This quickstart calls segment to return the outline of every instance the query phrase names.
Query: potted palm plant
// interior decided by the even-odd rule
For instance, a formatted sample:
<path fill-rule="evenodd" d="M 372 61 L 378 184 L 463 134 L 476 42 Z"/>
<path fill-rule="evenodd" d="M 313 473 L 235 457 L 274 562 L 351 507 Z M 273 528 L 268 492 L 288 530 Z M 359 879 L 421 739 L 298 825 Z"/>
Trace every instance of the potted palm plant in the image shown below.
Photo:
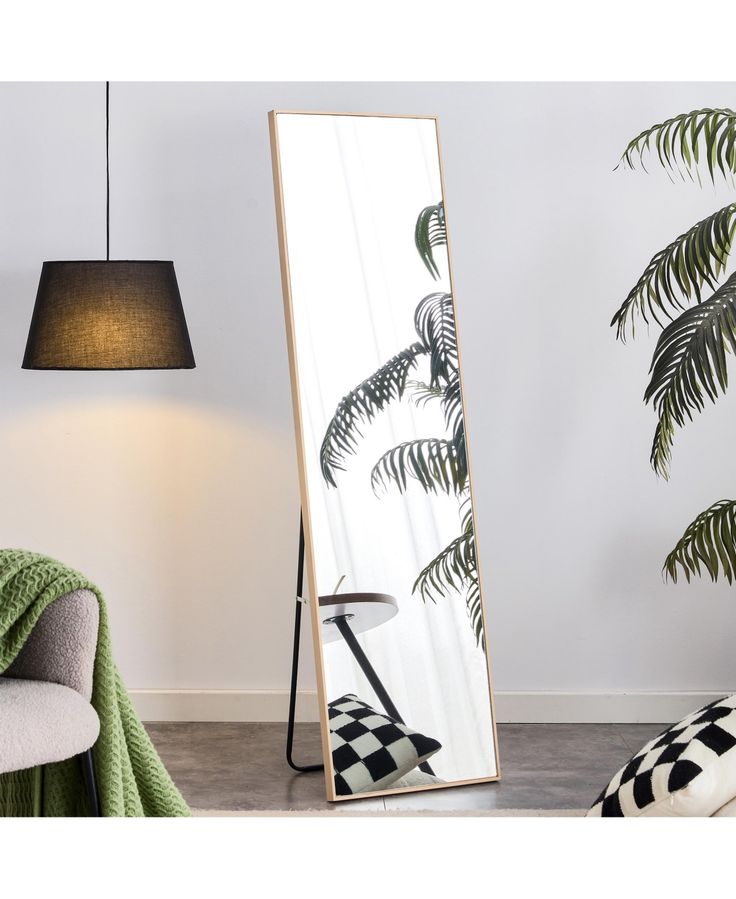
<path fill-rule="evenodd" d="M 442 409 L 447 433 L 441 436 L 429 436 L 402 442 L 386 451 L 372 468 L 371 483 L 375 492 L 394 488 L 403 493 L 412 483 L 429 494 L 449 493 L 458 497 L 460 534 L 418 573 L 412 590 L 426 601 L 434 601 L 454 593 L 463 593 L 471 625 L 477 641 L 482 646 L 483 630 L 472 512 L 470 502 L 465 436 L 453 300 L 449 292 L 428 293 L 417 304 L 413 318 L 418 340 L 401 350 L 341 399 L 325 432 L 320 453 L 321 473 L 328 486 L 336 487 L 338 472 L 345 469 L 348 457 L 356 453 L 365 426 L 390 404 L 410 400 L 419 405 L 438 403 Z M 417 252 L 432 278 L 438 281 L 440 274 L 434 250 L 447 244 L 444 208 L 441 202 L 423 209 L 417 218 L 414 235 Z M 417 371 L 422 360 L 427 371 L 426 380 L 409 377 Z"/>
<path fill-rule="evenodd" d="M 657 475 L 668 479 L 676 430 L 695 418 L 708 401 L 714 402 L 728 387 L 727 356 L 736 349 L 736 273 L 727 273 L 736 225 L 736 203 L 730 203 L 693 226 L 655 254 L 611 321 L 620 340 L 634 335 L 637 318 L 662 328 L 654 353 L 644 400 L 653 405 L 658 417 L 651 452 L 651 463 Z M 700 182 L 704 173 L 712 183 L 721 177 L 733 185 L 736 172 L 736 113 L 728 109 L 705 109 L 682 114 L 650 127 L 628 143 L 619 166 L 632 169 L 651 158 L 671 175 Z M 722 498 L 700 513 L 689 525 L 663 564 L 664 573 L 676 583 L 679 572 L 688 580 L 705 572 L 715 581 L 722 575 L 732 584 L 736 571 L 736 501 Z"/>

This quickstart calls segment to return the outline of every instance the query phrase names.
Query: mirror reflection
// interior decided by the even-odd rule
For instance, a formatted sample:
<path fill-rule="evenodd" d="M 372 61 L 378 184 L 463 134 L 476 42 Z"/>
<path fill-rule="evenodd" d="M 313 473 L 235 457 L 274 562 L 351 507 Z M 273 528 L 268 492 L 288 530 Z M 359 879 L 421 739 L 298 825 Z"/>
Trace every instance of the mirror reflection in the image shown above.
<path fill-rule="evenodd" d="M 336 799 L 368 792 L 437 786 L 495 778 L 497 767 L 485 628 L 479 579 L 453 298 L 448 259 L 445 213 L 436 125 L 433 118 L 277 113 L 275 130 L 283 207 L 282 242 L 288 266 L 293 372 L 299 421 L 307 536 L 319 600 L 318 617 L 331 755 L 328 761 Z"/>

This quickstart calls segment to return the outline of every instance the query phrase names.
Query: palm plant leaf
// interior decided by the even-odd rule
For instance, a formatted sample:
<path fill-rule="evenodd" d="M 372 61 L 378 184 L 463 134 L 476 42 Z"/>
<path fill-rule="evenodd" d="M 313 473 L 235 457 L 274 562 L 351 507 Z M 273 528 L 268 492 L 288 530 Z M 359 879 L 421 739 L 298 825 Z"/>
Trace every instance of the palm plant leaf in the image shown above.
<path fill-rule="evenodd" d="M 633 169 L 638 161 L 644 167 L 644 155 L 656 151 L 659 162 L 670 173 L 676 173 L 684 177 L 683 168 L 691 178 L 703 158 L 712 182 L 719 171 L 725 178 L 731 176 L 736 170 L 736 113 L 729 109 L 713 109 L 707 108 L 679 115 L 646 129 L 629 143 L 624 152 L 620 164 Z"/>
<path fill-rule="evenodd" d="M 442 400 L 446 392 L 440 387 L 431 387 L 425 382 L 409 379 L 406 383 L 406 389 L 411 390 L 411 398 L 414 404 L 418 407 L 423 407 L 428 403 L 436 399 Z"/>
<path fill-rule="evenodd" d="M 455 539 L 446 547 L 421 571 L 414 584 L 412 592 L 420 595 L 424 601 L 435 601 L 454 592 L 460 593 L 465 589 L 466 609 L 478 645 L 483 645 L 483 626 L 482 609 L 475 548 L 474 525 L 470 497 L 466 496 L 461 505 L 461 535 Z"/>
<path fill-rule="evenodd" d="M 457 368 L 453 373 L 445 390 L 442 402 L 446 426 L 450 432 L 463 482 L 467 480 L 468 471 L 463 409 L 459 373 Z"/>
<path fill-rule="evenodd" d="M 722 499 L 711 506 L 699 515 L 689 526 L 671 553 L 667 556 L 663 568 L 666 575 L 676 584 L 678 575 L 678 568 L 682 569 L 688 584 L 692 576 L 701 575 L 701 564 L 715 582 L 721 572 L 731 585 L 736 575 L 736 501 Z"/>
<path fill-rule="evenodd" d="M 484 648 L 482 605 L 479 580 L 477 576 L 470 580 L 470 586 L 466 595 L 466 608 L 475 637 L 478 645 Z"/>
<path fill-rule="evenodd" d="M 396 485 L 401 493 L 405 491 L 410 480 L 417 480 L 426 493 L 462 493 L 465 488 L 466 480 L 462 474 L 462 469 L 458 462 L 454 445 L 451 441 L 437 438 L 422 438 L 398 444 L 383 455 L 372 469 L 371 482 L 374 492 L 378 493 L 379 489 L 387 489 L 392 483 Z"/>
<path fill-rule="evenodd" d="M 459 593 L 476 574 L 476 563 L 474 538 L 472 527 L 470 531 L 465 531 L 440 552 L 419 574 L 412 589 L 412 593 L 419 593 L 423 600 L 433 601 L 454 591 Z"/>
<path fill-rule="evenodd" d="M 427 353 L 424 343 L 416 342 L 393 357 L 378 370 L 342 398 L 327 428 L 320 450 L 320 460 L 322 475 L 329 485 L 336 486 L 335 476 L 336 470 L 344 470 L 343 462 L 347 454 L 355 454 L 361 433 L 360 424 L 372 422 L 378 412 L 382 410 L 391 402 L 402 398 L 406 389 L 408 374 L 416 366 L 418 357 Z"/>
<path fill-rule="evenodd" d="M 736 349 L 736 274 L 734 274 L 707 300 L 685 311 L 662 332 L 656 346 L 651 368 L 651 378 L 645 394 L 645 402 L 652 402 L 660 416 L 652 448 L 651 461 L 656 472 L 667 477 L 675 426 L 683 427 L 686 419 L 692 420 L 694 412 L 703 410 L 706 395 L 714 403 L 719 394 L 727 390 L 726 351 Z"/>
<path fill-rule="evenodd" d="M 472 533 L 474 528 L 474 523 L 472 505 L 470 496 L 466 496 L 460 503 L 460 507 L 461 529 L 462 533 Z"/>
<path fill-rule="evenodd" d="M 466 608 L 474 634 L 478 645 L 484 647 L 482 606 L 475 548 L 474 522 L 471 498 L 467 495 L 460 505 L 461 519 L 461 525 L 463 534 L 473 534 L 473 559 L 474 567 L 468 578 L 468 589 L 466 595 Z"/>
<path fill-rule="evenodd" d="M 417 333 L 430 356 L 430 387 L 436 387 L 441 379 L 447 382 L 458 367 L 457 339 L 452 296 L 448 293 L 439 292 L 427 295 L 419 303 L 415 312 L 415 326 Z"/>
<path fill-rule="evenodd" d="M 701 288 L 704 283 L 714 290 L 732 248 L 734 233 L 736 229 L 736 202 L 721 209 L 699 222 L 654 256 L 612 320 L 611 325 L 617 326 L 617 337 L 623 341 L 627 323 L 631 321 L 631 333 L 634 337 L 634 315 L 638 312 L 648 324 L 647 312 L 659 324 L 658 311 L 671 319 L 670 308 L 684 308 L 681 298 L 701 302 Z"/>
<path fill-rule="evenodd" d="M 435 279 L 439 279 L 440 273 L 434 257 L 433 250 L 436 246 L 446 245 L 447 241 L 444 209 L 443 202 L 436 205 L 425 207 L 418 216 L 415 228 L 415 244 L 420 256 L 430 273 Z"/>

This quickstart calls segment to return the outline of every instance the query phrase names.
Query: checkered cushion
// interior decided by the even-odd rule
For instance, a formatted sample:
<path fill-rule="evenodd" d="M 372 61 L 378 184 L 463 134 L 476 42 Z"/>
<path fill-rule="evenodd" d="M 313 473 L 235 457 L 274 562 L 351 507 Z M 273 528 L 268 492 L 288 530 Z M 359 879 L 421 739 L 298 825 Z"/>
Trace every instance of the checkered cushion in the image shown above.
<path fill-rule="evenodd" d="M 736 694 L 718 700 L 696 711 L 649 742 L 617 773 L 588 812 L 588 816 L 620 817 L 625 816 L 709 816 L 736 795 Z"/>
<path fill-rule="evenodd" d="M 441 744 L 435 740 L 418 733 L 393 718 L 378 712 L 352 694 L 348 694 L 328 704 L 330 734 L 336 795 L 348 795 L 386 788 L 441 749 Z"/>

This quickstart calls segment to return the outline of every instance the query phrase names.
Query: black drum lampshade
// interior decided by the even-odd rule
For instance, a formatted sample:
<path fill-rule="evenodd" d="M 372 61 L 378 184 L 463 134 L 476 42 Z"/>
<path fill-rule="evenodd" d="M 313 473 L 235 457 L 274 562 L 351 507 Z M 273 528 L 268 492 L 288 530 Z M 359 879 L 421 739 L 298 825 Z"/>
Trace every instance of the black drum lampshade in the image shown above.
<path fill-rule="evenodd" d="M 70 370 L 192 369 L 195 363 L 173 264 L 169 261 L 44 261 L 22 366 L 25 369 Z"/>

